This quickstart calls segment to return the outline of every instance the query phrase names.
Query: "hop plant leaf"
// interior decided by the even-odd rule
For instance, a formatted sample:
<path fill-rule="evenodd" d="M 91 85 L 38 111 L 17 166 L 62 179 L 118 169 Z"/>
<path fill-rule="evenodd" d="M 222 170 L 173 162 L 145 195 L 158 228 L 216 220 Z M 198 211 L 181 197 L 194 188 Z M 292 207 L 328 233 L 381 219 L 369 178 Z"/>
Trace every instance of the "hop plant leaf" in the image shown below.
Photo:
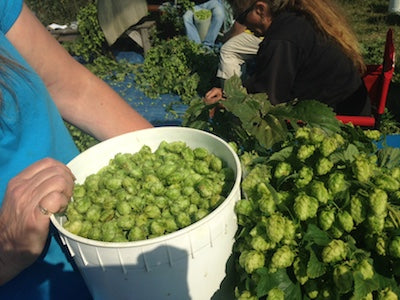
<path fill-rule="evenodd" d="M 221 103 L 226 110 L 237 118 L 235 127 L 239 127 L 247 133 L 246 138 L 250 136 L 254 138 L 258 144 L 265 148 L 270 148 L 275 144 L 284 140 L 288 135 L 291 128 L 298 128 L 300 122 L 313 126 L 317 124 L 324 130 L 328 132 L 337 132 L 340 128 L 340 122 L 334 118 L 334 112 L 326 105 L 316 100 L 296 101 L 289 102 L 276 105 L 272 105 L 266 93 L 248 94 L 243 86 L 241 80 L 238 76 L 233 76 L 224 83 L 224 91 L 226 95 L 226 100 Z M 217 126 L 223 126 L 231 131 L 231 123 L 220 123 Z M 245 143 L 241 140 L 237 141 L 242 145 L 248 145 L 254 148 L 254 143 Z M 189 126 L 194 121 L 193 118 L 184 123 Z M 209 109 L 205 104 L 203 109 Z"/>

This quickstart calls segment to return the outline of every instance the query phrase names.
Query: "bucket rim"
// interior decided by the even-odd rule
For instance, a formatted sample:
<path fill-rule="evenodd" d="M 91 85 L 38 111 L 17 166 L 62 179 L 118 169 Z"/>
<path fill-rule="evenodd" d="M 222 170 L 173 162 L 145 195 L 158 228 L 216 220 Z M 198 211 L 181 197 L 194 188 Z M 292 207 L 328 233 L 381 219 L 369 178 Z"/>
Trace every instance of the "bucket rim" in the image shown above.
<path fill-rule="evenodd" d="M 178 237 L 186 235 L 191 232 L 204 225 L 213 219 L 223 211 L 225 207 L 229 205 L 233 198 L 237 189 L 240 191 L 240 185 L 242 174 L 240 159 L 237 154 L 227 142 L 216 135 L 203 130 L 193 128 L 178 126 L 167 126 L 165 127 L 160 127 L 148 128 L 126 133 L 106 140 L 88 149 L 84 152 L 96 147 L 101 147 L 101 144 L 106 143 L 111 143 L 116 139 L 121 139 L 129 135 L 135 135 L 147 131 L 169 131 L 171 130 L 190 131 L 205 135 L 218 141 L 228 149 L 234 160 L 236 177 L 233 185 L 229 194 L 221 204 L 206 216 L 202 219 L 190 225 L 180 229 L 174 232 L 153 238 L 144 240 L 125 242 L 107 242 L 89 239 L 72 233 L 65 229 L 59 220 L 61 220 L 62 216 L 55 214 L 51 215 L 50 219 L 52 223 L 56 228 L 61 236 L 77 242 L 95 247 L 110 248 L 127 248 L 148 246 L 154 244 L 158 244 L 172 240 Z M 70 164 L 76 157 L 69 162 Z"/>

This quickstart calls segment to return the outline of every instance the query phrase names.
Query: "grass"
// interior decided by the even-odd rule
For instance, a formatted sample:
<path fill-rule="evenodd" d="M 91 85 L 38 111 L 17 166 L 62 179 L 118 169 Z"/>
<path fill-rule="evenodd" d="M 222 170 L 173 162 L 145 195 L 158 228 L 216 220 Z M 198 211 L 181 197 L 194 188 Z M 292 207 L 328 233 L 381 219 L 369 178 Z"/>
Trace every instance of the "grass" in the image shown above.
<path fill-rule="evenodd" d="M 339 0 L 338 2 L 341 4 L 348 16 L 350 23 L 358 37 L 361 44 L 369 48 L 379 47 L 380 43 L 382 52 L 383 50 L 387 28 L 393 28 L 396 38 L 396 32 L 400 34 L 400 16 L 391 14 L 388 13 L 389 0 Z M 376 63 L 380 61 L 372 61 L 377 58 L 376 53 L 365 53 L 367 63 Z M 400 49 L 400 41 L 395 38 L 394 41 L 397 49 Z"/>
<path fill-rule="evenodd" d="M 339 0 L 338 2 L 343 6 L 344 10 L 347 14 L 350 22 L 362 46 L 365 51 L 364 56 L 367 64 L 374 64 L 381 63 L 382 59 L 385 39 L 388 28 L 392 28 L 394 32 L 393 37 L 396 51 L 400 53 L 400 15 L 388 14 L 389 0 Z M 395 74 L 390 87 L 387 105 L 389 112 L 389 118 L 391 114 L 396 121 L 400 122 L 400 73 L 397 73 L 400 68 L 400 61 L 397 61 L 395 67 Z M 385 121 L 390 122 L 390 119 Z"/>

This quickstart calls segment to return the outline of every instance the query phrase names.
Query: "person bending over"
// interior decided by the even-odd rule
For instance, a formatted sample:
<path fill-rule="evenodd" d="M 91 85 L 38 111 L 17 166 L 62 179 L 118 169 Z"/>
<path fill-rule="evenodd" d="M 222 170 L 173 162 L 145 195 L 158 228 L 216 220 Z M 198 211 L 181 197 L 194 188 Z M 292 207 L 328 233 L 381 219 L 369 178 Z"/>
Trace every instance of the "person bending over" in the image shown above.
<path fill-rule="evenodd" d="M 216 77 L 220 79 L 222 83 L 234 75 L 236 75 L 244 79 L 250 74 L 253 67 L 253 62 L 259 48 L 262 38 L 256 36 L 243 25 L 235 21 L 229 31 L 224 35 L 223 44 L 220 50 L 219 57 L 219 64 Z"/>
<path fill-rule="evenodd" d="M 341 10 L 333 0 L 229 0 L 236 17 L 236 22 L 243 24 L 257 36 L 264 37 L 257 54 L 254 73 L 243 84 L 249 93 L 266 93 L 272 104 L 276 104 L 290 101 L 294 99 L 303 100 L 317 100 L 327 104 L 338 114 L 349 115 L 370 115 L 371 107 L 367 92 L 362 79 L 362 75 L 365 71 L 366 67 L 361 56 L 358 43 Z M 205 94 L 204 102 L 208 104 L 214 103 L 222 99 L 222 89 L 214 88 Z"/>

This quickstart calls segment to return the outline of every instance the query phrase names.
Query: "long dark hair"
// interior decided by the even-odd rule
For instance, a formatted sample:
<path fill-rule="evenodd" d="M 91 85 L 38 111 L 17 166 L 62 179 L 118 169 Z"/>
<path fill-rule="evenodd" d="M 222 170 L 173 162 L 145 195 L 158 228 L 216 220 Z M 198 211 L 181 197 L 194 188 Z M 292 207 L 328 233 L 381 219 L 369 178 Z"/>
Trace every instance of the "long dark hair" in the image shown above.
<path fill-rule="evenodd" d="M 314 27 L 324 35 L 337 43 L 346 55 L 350 58 L 357 69 L 362 73 L 366 70 L 365 64 L 361 54 L 360 46 L 358 42 L 355 34 L 349 24 L 344 11 L 334 0 L 258 0 L 267 3 L 271 11 L 272 18 L 273 17 L 284 11 L 298 11 L 307 17 L 313 23 Z M 255 0 L 229 0 L 234 11 L 241 12 L 257 1 Z"/>
<path fill-rule="evenodd" d="M 10 58 L 6 55 L 4 50 L 0 48 L 0 87 L 8 91 L 11 95 L 15 95 L 14 91 L 7 85 L 6 80 L 8 76 L 9 72 L 23 70 L 21 69 L 25 69 L 24 67 L 15 61 Z M 3 95 L 1 89 L 0 91 L 0 108 L 1 108 L 3 100 Z"/>

